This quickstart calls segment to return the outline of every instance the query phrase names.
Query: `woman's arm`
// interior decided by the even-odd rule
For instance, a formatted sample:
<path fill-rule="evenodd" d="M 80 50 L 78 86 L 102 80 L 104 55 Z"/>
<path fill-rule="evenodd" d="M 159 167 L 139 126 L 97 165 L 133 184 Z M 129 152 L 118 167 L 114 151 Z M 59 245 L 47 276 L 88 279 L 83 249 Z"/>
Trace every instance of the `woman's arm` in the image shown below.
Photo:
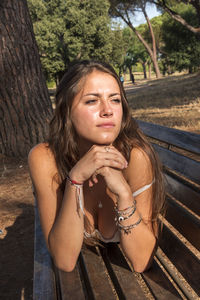
<path fill-rule="evenodd" d="M 130 261 L 134 269 L 138 272 L 142 272 L 148 267 L 154 253 L 156 246 L 156 238 L 152 228 L 151 216 L 152 208 L 152 191 L 153 185 L 151 187 L 134 198 L 136 201 L 136 210 L 134 214 L 128 219 L 123 221 L 121 225 L 127 226 L 136 223 L 141 217 L 142 221 L 134 228 L 133 228 L 129 234 L 125 234 L 122 230 L 121 233 L 121 245 L 126 255 Z M 134 148 L 131 153 L 131 156 L 128 168 L 125 171 L 125 176 L 130 187 L 130 191 L 126 195 L 121 194 L 119 195 L 118 204 L 118 209 L 123 209 L 131 205 L 133 201 L 132 193 L 136 191 L 140 188 L 148 184 L 152 183 L 153 179 L 152 168 L 149 159 L 145 153 L 141 149 Z"/>
<path fill-rule="evenodd" d="M 54 180 L 57 173 L 57 169 L 54 157 L 48 147 L 44 144 L 40 144 L 31 150 L 28 158 L 31 176 L 35 190 L 38 203 L 41 224 L 47 245 L 50 251 L 56 265 L 61 269 L 68 271 L 72 271 L 75 266 L 78 257 L 83 243 L 84 225 L 84 217 L 82 211 L 77 207 L 76 188 L 67 181 L 66 183 L 64 195 L 63 196 L 59 188 L 59 184 Z M 70 178 L 78 182 L 83 183 L 89 179 L 98 169 L 104 166 L 109 167 L 114 167 L 122 170 L 126 167 L 127 163 L 121 154 L 115 149 L 109 152 L 107 152 L 104 146 L 93 146 L 76 164 L 69 173 Z"/>
<path fill-rule="evenodd" d="M 82 246 L 83 238 L 83 215 L 81 211 L 77 212 L 76 192 L 75 187 L 66 182 L 66 186 L 64 196 L 60 192 L 58 183 L 54 180 L 54 176 L 57 174 L 57 170 L 54 158 L 51 152 L 45 144 L 40 144 L 32 149 L 29 155 L 28 161 L 29 163 L 30 172 L 37 198 L 41 224 L 46 242 L 52 256 L 57 266 L 66 271 L 72 271 L 75 265 Z"/>
<path fill-rule="evenodd" d="M 152 202 L 152 187 L 135 197 L 136 203 L 136 210 L 128 219 L 121 221 L 120 219 L 120 225 L 127 226 L 137 223 L 139 224 L 130 230 L 130 233 L 127 234 L 121 229 L 121 238 L 120 243 L 127 257 L 130 261 L 136 272 L 143 272 L 148 266 L 156 244 L 156 238 L 152 228 L 151 216 Z M 98 174 L 101 174 L 104 178 L 109 189 L 116 195 L 117 203 L 117 209 L 121 211 L 132 206 L 133 204 L 133 197 L 132 193 L 145 185 L 149 184 L 153 181 L 152 168 L 148 157 L 142 150 L 134 148 L 131 153 L 131 158 L 128 167 L 124 171 L 124 177 L 121 171 L 111 168 L 106 168 L 104 167 L 98 170 Z M 143 219 L 139 223 L 140 217 Z M 131 208 L 129 212 L 130 215 Z"/>

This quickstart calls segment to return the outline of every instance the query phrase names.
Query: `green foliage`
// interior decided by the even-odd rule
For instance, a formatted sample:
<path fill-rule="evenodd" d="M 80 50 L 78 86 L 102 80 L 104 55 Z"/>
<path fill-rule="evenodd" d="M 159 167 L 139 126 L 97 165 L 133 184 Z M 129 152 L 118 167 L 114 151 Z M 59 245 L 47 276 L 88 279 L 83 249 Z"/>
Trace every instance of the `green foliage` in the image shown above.
<path fill-rule="evenodd" d="M 109 4 L 107 0 L 98 1 L 98 0 L 49 0 L 28 0 L 29 8 L 33 22 L 34 30 L 38 46 L 42 64 L 47 79 L 59 77 L 67 67 L 70 62 L 75 59 L 86 59 L 90 58 L 108 61 L 112 52 L 112 43 L 113 35 L 110 26 L 110 20 L 108 14 Z"/>
<path fill-rule="evenodd" d="M 123 34 L 122 30 L 118 27 L 116 27 L 112 29 L 112 52 L 110 56 L 110 63 L 112 63 L 115 67 L 117 70 L 117 72 L 120 72 L 121 67 L 123 63 L 124 57 L 126 53 L 123 38 Z"/>
<path fill-rule="evenodd" d="M 156 4 L 158 9 L 162 12 L 166 12 L 175 20 L 181 24 L 193 33 L 197 35 L 197 39 L 198 37 L 200 40 L 200 1 L 198 0 L 148 0 L 148 2 Z M 193 9 L 194 15 L 194 17 L 197 21 L 197 23 L 195 24 L 189 20 L 184 18 L 184 15 L 180 12 L 182 8 L 184 8 Z"/>
<path fill-rule="evenodd" d="M 163 20 L 162 31 L 163 41 L 164 45 L 162 50 L 163 50 L 162 60 L 164 71 L 168 69 L 171 73 L 176 70 L 181 71 L 187 68 L 191 72 L 196 71 L 200 65 L 200 42 L 196 35 L 190 32 L 188 29 L 169 17 L 168 15 L 164 15 Z M 181 4 L 175 8 L 178 9 L 179 13 L 186 21 L 196 27 L 198 21 L 195 13 L 192 7 Z"/>
<path fill-rule="evenodd" d="M 132 68 L 137 64 L 139 56 L 139 54 L 141 51 L 145 51 L 143 46 L 142 45 L 138 40 L 136 36 L 133 32 L 129 27 L 122 28 L 124 29 L 116 28 L 113 32 L 114 37 L 115 35 L 115 40 L 113 40 L 113 55 L 117 56 L 113 58 L 114 65 L 117 67 L 119 73 L 124 72 L 128 69 L 130 73 L 132 72 Z M 142 50 L 140 51 L 138 48 L 139 46 Z"/>

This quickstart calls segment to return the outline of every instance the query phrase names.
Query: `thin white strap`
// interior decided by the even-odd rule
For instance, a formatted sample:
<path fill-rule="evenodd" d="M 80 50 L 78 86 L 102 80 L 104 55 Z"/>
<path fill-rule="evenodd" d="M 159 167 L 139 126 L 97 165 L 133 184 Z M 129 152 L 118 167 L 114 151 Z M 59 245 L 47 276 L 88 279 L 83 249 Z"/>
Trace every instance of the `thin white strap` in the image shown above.
<path fill-rule="evenodd" d="M 79 206 L 83 214 L 84 215 L 85 215 L 83 205 L 83 190 L 82 185 L 74 184 L 74 185 L 76 188 L 76 192 Z"/>
<path fill-rule="evenodd" d="M 136 191 L 132 194 L 133 196 L 134 197 L 135 197 L 144 191 L 151 187 L 154 182 L 155 182 L 155 177 L 152 182 L 149 184 L 142 187 Z"/>

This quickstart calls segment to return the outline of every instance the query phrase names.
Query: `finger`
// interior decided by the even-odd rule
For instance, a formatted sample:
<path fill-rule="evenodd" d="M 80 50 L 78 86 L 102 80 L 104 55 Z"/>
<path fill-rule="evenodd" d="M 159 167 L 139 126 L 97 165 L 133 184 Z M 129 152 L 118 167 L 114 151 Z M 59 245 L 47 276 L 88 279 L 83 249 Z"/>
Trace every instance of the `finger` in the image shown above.
<path fill-rule="evenodd" d="M 103 154 L 102 160 L 103 166 L 119 167 L 121 169 L 127 168 L 128 165 L 125 159 L 121 156 L 120 156 L 116 153 L 108 153 L 104 155 Z"/>
<path fill-rule="evenodd" d="M 128 163 L 125 158 L 115 147 L 111 145 L 101 146 L 93 145 L 91 149 L 88 151 L 94 151 L 94 153 L 103 153 L 107 155 L 108 154 L 113 154 L 118 156 L 122 158 L 121 159 L 125 162 L 123 163 L 128 165 Z"/>
<path fill-rule="evenodd" d="M 123 155 L 113 146 L 104 146 L 105 152 L 107 153 L 114 154 L 120 157 L 121 157 L 121 158 L 127 166 L 128 163 Z"/>
<path fill-rule="evenodd" d="M 93 184 L 92 180 L 89 180 L 89 187 L 93 187 L 94 184 Z"/>
<path fill-rule="evenodd" d="M 113 151 L 112 150 L 109 152 L 104 150 L 104 152 L 96 152 L 94 156 L 94 164 L 96 168 L 97 169 L 103 166 L 105 161 L 105 160 L 112 161 L 116 161 L 120 163 L 122 168 L 126 168 L 128 165 L 127 161 L 125 159 L 119 152 Z"/>
<path fill-rule="evenodd" d="M 92 179 L 94 183 L 98 183 L 97 175 L 96 171 L 92 176 Z"/>
<path fill-rule="evenodd" d="M 119 160 L 115 159 L 117 160 L 112 159 L 104 158 L 102 161 L 101 165 L 97 170 L 103 167 L 109 167 L 122 170 L 126 168 L 127 167 L 123 164 L 125 163 L 120 160 Z"/>

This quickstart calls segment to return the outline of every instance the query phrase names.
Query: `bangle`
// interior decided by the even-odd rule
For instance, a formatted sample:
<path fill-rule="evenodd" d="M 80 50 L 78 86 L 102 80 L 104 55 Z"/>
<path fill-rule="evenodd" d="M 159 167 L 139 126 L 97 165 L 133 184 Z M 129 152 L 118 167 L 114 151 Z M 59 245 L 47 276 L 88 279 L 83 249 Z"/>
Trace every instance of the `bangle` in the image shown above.
<path fill-rule="evenodd" d="M 123 225 L 119 223 L 117 224 L 119 229 L 124 231 L 125 234 L 127 234 L 131 233 L 131 229 L 135 228 L 135 227 L 141 223 L 142 219 L 141 215 L 138 220 L 133 224 L 126 226 Z"/>
<path fill-rule="evenodd" d="M 136 201 L 135 199 L 133 205 L 123 210 L 119 210 L 116 208 L 115 207 L 116 215 L 115 221 L 117 221 L 117 223 L 123 221 L 123 220 L 127 220 L 129 218 L 135 213 L 136 209 Z"/>
<path fill-rule="evenodd" d="M 68 176 L 67 175 L 66 180 L 73 186 L 75 186 L 76 190 L 76 196 L 77 204 L 78 208 L 80 208 L 83 214 L 84 215 L 85 215 L 83 205 L 83 188 L 82 190 L 83 184 L 81 183 L 79 183 L 73 180 Z"/>
<path fill-rule="evenodd" d="M 117 223 L 122 222 L 120 221 L 127 220 L 129 218 L 135 213 L 136 209 L 136 200 L 134 200 L 133 203 L 133 205 L 122 210 L 118 210 L 118 207 L 117 206 L 114 208 L 116 212 L 116 216 L 115 221 L 117 221 Z"/>

